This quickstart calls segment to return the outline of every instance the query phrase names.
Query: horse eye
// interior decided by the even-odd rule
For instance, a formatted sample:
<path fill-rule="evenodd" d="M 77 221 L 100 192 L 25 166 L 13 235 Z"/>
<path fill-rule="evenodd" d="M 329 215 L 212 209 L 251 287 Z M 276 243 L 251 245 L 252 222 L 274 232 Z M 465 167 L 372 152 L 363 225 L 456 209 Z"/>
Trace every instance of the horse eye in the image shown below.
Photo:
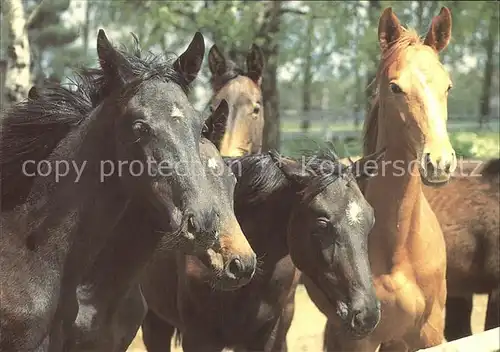
<path fill-rule="evenodd" d="M 260 113 L 260 107 L 259 105 L 255 105 L 253 110 L 253 114 L 257 114 L 256 115 Z"/>
<path fill-rule="evenodd" d="M 447 89 L 447 93 L 449 93 L 449 92 L 452 88 L 453 86 L 450 84 Z"/>
<path fill-rule="evenodd" d="M 328 228 L 329 221 L 325 218 L 321 218 L 317 220 L 317 226 L 318 228 L 323 230 Z"/>
<path fill-rule="evenodd" d="M 151 130 L 150 126 L 144 121 L 138 120 L 136 120 L 133 124 L 132 128 L 134 132 L 137 137 L 141 137 L 145 135 L 150 134 Z"/>
<path fill-rule="evenodd" d="M 395 83 L 390 83 L 389 86 L 390 90 L 391 88 L 392 93 L 397 94 L 403 93 L 403 90 Z"/>

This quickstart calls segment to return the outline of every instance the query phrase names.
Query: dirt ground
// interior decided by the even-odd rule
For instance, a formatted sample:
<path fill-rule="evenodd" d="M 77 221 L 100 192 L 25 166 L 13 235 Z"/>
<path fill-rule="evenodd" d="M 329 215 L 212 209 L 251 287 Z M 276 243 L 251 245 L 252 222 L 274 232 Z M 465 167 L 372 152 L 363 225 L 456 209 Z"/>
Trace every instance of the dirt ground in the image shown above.
<path fill-rule="evenodd" d="M 288 348 L 288 352 L 318 352 L 322 351 L 322 338 L 325 322 L 325 318 L 310 300 L 303 286 L 299 286 L 296 295 L 296 308 L 293 322 L 287 336 Z M 487 295 L 478 295 L 474 297 L 474 306 L 472 320 L 472 327 L 473 333 L 478 333 L 483 331 L 487 302 Z M 142 342 L 140 330 L 127 352 L 144 352 L 146 351 Z M 171 352 L 181 352 L 182 348 L 175 348 Z"/>

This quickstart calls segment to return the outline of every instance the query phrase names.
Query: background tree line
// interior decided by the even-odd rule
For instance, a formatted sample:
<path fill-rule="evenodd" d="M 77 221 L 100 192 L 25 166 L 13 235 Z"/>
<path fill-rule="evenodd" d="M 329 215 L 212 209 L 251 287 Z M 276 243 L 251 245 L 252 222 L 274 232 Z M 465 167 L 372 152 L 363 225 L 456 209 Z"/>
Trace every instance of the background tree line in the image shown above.
<path fill-rule="evenodd" d="M 98 28 L 104 28 L 115 43 L 131 43 L 130 31 L 136 34 L 143 48 L 158 52 L 180 52 L 187 44 L 196 30 L 201 30 L 207 41 L 207 49 L 213 42 L 235 61 L 243 65 L 246 52 L 253 42 L 261 46 L 266 59 L 263 87 L 265 116 L 265 144 L 267 148 L 278 148 L 287 118 L 283 111 L 295 111 L 300 121 L 300 128 L 307 130 L 314 121 L 310 121 L 311 111 L 334 111 L 357 126 L 361 123 L 370 92 L 367 86 L 374 76 L 379 56 L 377 37 L 378 20 L 383 8 L 391 5 L 404 25 L 417 28 L 422 35 L 426 32 L 432 17 L 437 14 L 441 6 L 450 7 L 453 17 L 453 32 L 452 41 L 441 58 L 450 70 L 454 84 L 449 100 L 449 113 L 452 118 L 466 120 L 485 127 L 498 120 L 499 102 L 499 4 L 495 1 L 348 1 L 341 2 L 317 1 L 178 1 L 114 0 L 85 1 L 79 0 L 2 0 L 1 15 L 0 70 L 2 77 L 0 84 L 3 108 L 25 97 L 32 84 L 43 84 L 44 80 L 63 81 L 72 68 L 84 65 L 96 65 L 95 39 Z M 208 68 L 204 65 L 202 77 L 198 81 L 198 86 L 208 89 Z M 207 97 L 194 96 L 201 107 Z M 338 116 L 328 116 L 329 121 L 334 124 Z"/>

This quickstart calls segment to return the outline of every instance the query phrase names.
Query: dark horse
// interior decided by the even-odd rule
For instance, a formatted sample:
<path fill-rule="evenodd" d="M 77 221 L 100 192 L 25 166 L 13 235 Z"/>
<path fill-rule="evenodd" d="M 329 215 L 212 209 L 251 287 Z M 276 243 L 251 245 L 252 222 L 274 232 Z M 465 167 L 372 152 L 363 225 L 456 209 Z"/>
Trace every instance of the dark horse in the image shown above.
<path fill-rule="evenodd" d="M 374 223 L 373 211 L 362 195 L 356 183 L 356 177 L 366 177 L 364 164 L 381 156 L 377 154 L 361 160 L 351 167 L 342 166 L 335 158 L 314 156 L 306 160 L 306 164 L 271 153 L 229 159 L 233 172 L 239 176 L 235 192 L 235 212 L 244 232 L 260 259 L 259 271 L 248 285 L 231 292 L 214 291 L 203 279 L 203 272 L 196 260 L 189 256 L 178 256 L 174 258 L 164 251 L 157 251 L 144 271 L 141 286 L 149 310 L 142 326 L 144 342 L 149 352 L 169 350 L 171 338 L 177 328 L 182 335 L 183 351 L 221 351 L 227 346 L 239 351 L 286 351 L 286 335 L 292 320 L 294 309 L 294 296 L 299 277 L 299 270 L 313 280 L 337 307 L 337 313 L 343 321 L 342 330 L 351 337 L 364 336 L 372 331 L 378 323 L 380 311 L 372 284 L 366 247 L 367 237 Z"/>
<path fill-rule="evenodd" d="M 57 343 L 62 340 L 62 320 L 72 323 L 77 312 L 76 288 L 86 270 L 109 236 L 131 201 L 141 205 L 157 219 L 157 232 L 176 239 L 177 246 L 207 250 L 218 240 L 219 227 L 217 210 L 212 199 L 216 199 L 205 174 L 194 171 L 203 170 L 199 156 L 199 144 L 203 122 L 199 114 L 192 107 L 187 98 L 188 87 L 200 69 L 204 52 L 204 39 L 198 32 L 187 50 L 175 60 L 164 61 L 154 57 L 143 59 L 115 50 L 101 29 L 97 41 L 97 50 L 102 70 L 83 72 L 79 81 L 91 81 L 99 86 L 91 96 L 76 94 L 57 85 L 38 99 L 29 99 L 7 112 L 2 122 L 1 156 L 2 168 L 2 234 L 0 248 L 2 303 L 0 307 L 0 349 L 8 351 L 29 351 L 48 346 L 49 329 L 51 348 L 58 351 Z M 179 160 L 189 160 L 192 166 L 182 173 L 171 172 Z M 136 167 L 148 165 L 148 172 L 138 172 Z"/>
<path fill-rule="evenodd" d="M 471 317 L 473 301 L 473 294 L 489 294 L 488 303 L 484 328 L 488 330 L 500 326 L 500 255 L 499 251 L 500 239 L 499 199 L 500 193 L 498 184 L 500 159 L 496 158 L 489 161 L 479 170 L 476 164 L 465 170 L 465 177 L 454 177 L 446 187 L 435 189 L 424 189 L 424 193 L 439 221 L 445 236 L 447 256 L 447 293 L 445 323 L 445 338 L 450 341 L 471 335 Z"/>
<path fill-rule="evenodd" d="M 75 322 L 73 339 L 67 341 L 64 351 L 125 351 L 130 341 L 121 341 L 121 336 L 114 334 L 114 321 L 132 320 L 136 323 L 129 326 L 135 334 L 145 314 L 140 294 L 137 290 L 137 277 L 153 252 L 158 247 L 174 256 L 176 247 L 172 243 L 170 238 L 162 238 L 154 233 L 157 227 L 156 220 L 141 208 L 129 206 L 126 212 L 130 216 L 124 216 L 114 230 L 114 234 L 78 287 L 79 312 Z M 219 106 L 207 120 L 202 139 L 200 145 L 200 156 L 211 186 L 216 195 L 211 200 L 216 204 L 220 218 L 219 240 L 213 250 L 199 256 L 208 274 L 205 278 L 212 286 L 221 289 L 233 289 L 245 284 L 252 278 L 256 264 L 256 257 L 245 237 L 236 219 L 233 208 L 233 192 L 236 181 L 235 177 L 224 163 L 216 147 L 209 141 L 224 133 L 225 124 L 228 114 L 228 104 L 223 100 Z M 133 309 L 134 305 L 126 308 L 126 316 L 120 315 L 118 308 L 129 292 L 137 298 L 138 309 Z M 178 251 L 183 254 L 187 252 Z"/>
<path fill-rule="evenodd" d="M 235 157 L 247 154 L 261 153 L 264 122 L 264 109 L 262 105 L 262 95 L 261 86 L 264 63 L 264 57 L 261 50 L 257 45 L 253 44 L 246 57 L 247 71 L 242 70 L 232 61 L 226 58 L 216 45 L 211 46 L 208 56 L 209 68 L 212 75 L 210 79 L 213 95 L 209 104 L 211 109 L 215 109 L 223 98 L 229 105 L 229 116 L 227 120 L 227 128 L 221 139 L 213 142 L 220 148 L 220 153 L 224 156 Z"/>

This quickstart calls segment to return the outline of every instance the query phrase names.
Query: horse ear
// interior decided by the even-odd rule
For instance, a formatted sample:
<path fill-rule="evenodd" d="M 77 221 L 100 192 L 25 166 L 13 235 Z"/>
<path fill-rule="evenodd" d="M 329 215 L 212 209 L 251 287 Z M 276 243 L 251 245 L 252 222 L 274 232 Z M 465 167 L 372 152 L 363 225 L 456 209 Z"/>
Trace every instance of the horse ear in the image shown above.
<path fill-rule="evenodd" d="M 103 29 L 100 29 L 98 33 L 97 40 L 97 52 L 99 60 L 100 65 L 105 75 L 109 76 L 112 80 L 121 78 L 119 69 L 122 59 L 121 54 L 116 50 L 108 39 Z"/>
<path fill-rule="evenodd" d="M 200 32 L 196 32 L 186 51 L 181 54 L 174 63 L 174 69 L 182 75 L 186 80 L 189 85 L 197 76 L 200 70 L 202 64 L 205 51 L 205 45 L 203 36 Z"/>
<path fill-rule="evenodd" d="M 280 156 L 278 152 L 274 151 L 269 151 L 269 155 L 275 164 L 285 175 L 287 179 L 300 183 L 308 174 L 302 164 L 292 159 Z"/>
<path fill-rule="evenodd" d="M 39 98 L 39 93 L 37 88 L 35 87 L 37 86 L 32 86 L 29 91 L 28 94 L 28 99 L 31 100 L 35 100 Z"/>
<path fill-rule="evenodd" d="M 379 168 L 379 161 L 385 156 L 386 148 L 383 149 L 359 159 L 350 165 L 349 169 L 353 172 L 354 176 L 358 181 L 375 176 Z"/>
<path fill-rule="evenodd" d="M 402 32 L 402 28 L 399 20 L 393 12 L 391 7 L 384 9 L 379 21 L 378 32 L 379 47 L 380 46 L 382 52 L 385 52 L 391 45 L 394 42 L 399 38 Z"/>
<path fill-rule="evenodd" d="M 229 115 L 229 107 L 227 101 L 224 99 L 222 99 L 215 111 L 214 110 L 205 123 L 206 127 L 203 132 L 203 136 L 212 142 L 217 148 L 220 152 L 220 144 L 225 133 L 226 129 L 227 120 Z"/>
<path fill-rule="evenodd" d="M 262 74 L 264 67 L 264 56 L 262 51 L 260 47 L 253 43 L 252 46 L 248 54 L 246 59 L 248 75 L 254 82 L 260 85 L 262 81 Z"/>
<path fill-rule="evenodd" d="M 423 44 L 430 46 L 438 53 L 447 47 L 449 43 L 451 37 L 452 19 L 450 10 L 446 7 L 442 7 L 439 14 L 433 18 L 429 29 Z"/>
<path fill-rule="evenodd" d="M 223 54 L 218 48 L 215 44 L 211 47 L 211 48 L 208 55 L 209 67 L 210 71 L 213 76 L 220 76 L 225 73 L 227 67 L 225 58 Z"/>

